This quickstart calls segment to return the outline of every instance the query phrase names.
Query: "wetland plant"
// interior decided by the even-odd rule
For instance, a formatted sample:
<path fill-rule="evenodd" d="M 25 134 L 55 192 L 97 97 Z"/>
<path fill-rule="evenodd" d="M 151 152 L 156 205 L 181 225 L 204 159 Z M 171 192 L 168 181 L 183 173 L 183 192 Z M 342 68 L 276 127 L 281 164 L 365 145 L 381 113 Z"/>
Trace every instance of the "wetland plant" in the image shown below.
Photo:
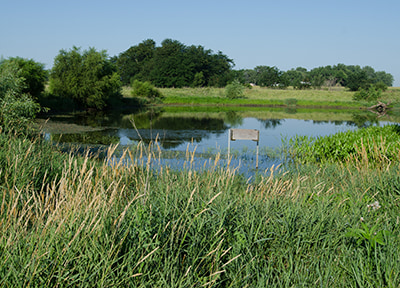
<path fill-rule="evenodd" d="M 293 286 L 321 287 L 397 287 L 400 282 L 399 271 L 400 239 L 389 235 L 400 235 L 400 229 L 398 213 L 400 173 L 399 161 L 392 161 L 390 166 L 366 164 L 356 158 L 349 158 L 347 163 L 305 164 L 289 170 L 271 168 L 269 173 L 251 181 L 238 174 L 235 168 L 214 166 L 199 172 L 188 164 L 186 169 L 174 170 L 164 165 L 155 170 L 141 164 L 141 157 L 159 157 L 156 146 L 139 148 L 133 151 L 126 149 L 114 164 L 109 165 L 117 148 L 112 145 L 105 160 L 60 153 L 49 145 L 0 133 L 0 162 L 0 286 L 11 287 L 109 286 L 154 287 L 285 287 Z M 382 151 L 390 151 L 391 141 L 381 142 Z M 193 154 L 187 153 L 188 161 L 195 161 Z M 359 222 L 362 216 L 365 221 L 365 227 Z M 373 156 L 369 161 L 378 161 Z M 125 165 L 128 160 L 133 165 Z"/>

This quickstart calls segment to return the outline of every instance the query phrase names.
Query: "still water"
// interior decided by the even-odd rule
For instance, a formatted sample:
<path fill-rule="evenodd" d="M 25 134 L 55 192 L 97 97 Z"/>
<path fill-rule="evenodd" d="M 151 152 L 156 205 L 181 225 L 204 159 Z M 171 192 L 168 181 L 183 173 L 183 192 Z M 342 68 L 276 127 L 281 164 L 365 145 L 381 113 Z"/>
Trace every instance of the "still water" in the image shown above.
<path fill-rule="evenodd" d="M 372 125 L 385 125 L 391 123 L 399 123 L 398 119 L 395 115 L 377 118 L 375 114 L 365 111 L 299 110 L 290 111 L 282 109 L 264 108 L 236 108 L 231 110 L 223 109 L 198 108 L 182 107 L 165 107 L 144 111 L 121 111 L 110 113 L 59 115 L 46 116 L 40 120 L 47 138 L 57 142 L 89 146 L 117 144 L 121 147 L 137 146 L 138 142 L 151 143 L 157 140 L 157 144 L 163 151 L 195 151 L 199 166 L 204 166 L 204 155 L 216 154 L 227 155 L 229 129 L 254 129 L 259 130 L 259 171 L 280 163 L 278 152 L 283 140 L 299 135 L 318 137 L 345 131 L 363 128 Z M 230 142 L 231 155 L 235 156 L 230 165 L 241 167 L 240 171 L 247 173 L 255 166 L 257 142 L 248 140 Z M 163 159 L 161 164 L 165 164 L 174 167 L 182 167 L 185 160 L 175 157 L 171 159 Z"/>

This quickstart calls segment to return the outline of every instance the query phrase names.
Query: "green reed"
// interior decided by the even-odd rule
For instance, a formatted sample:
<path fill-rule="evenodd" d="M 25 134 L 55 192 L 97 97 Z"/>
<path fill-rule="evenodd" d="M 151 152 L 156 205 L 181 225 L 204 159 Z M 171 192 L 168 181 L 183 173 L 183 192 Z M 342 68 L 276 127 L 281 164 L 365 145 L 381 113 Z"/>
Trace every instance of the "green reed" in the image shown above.
<path fill-rule="evenodd" d="M 400 168 L 398 162 L 387 166 L 368 166 L 359 161 L 321 165 L 308 164 L 290 169 L 272 168 L 253 181 L 247 181 L 234 169 L 220 168 L 218 156 L 214 160 L 215 166 L 200 172 L 192 168 L 193 152 L 187 152 L 187 164 L 181 171 L 175 171 L 166 166 L 152 169 L 149 159 L 161 157 L 156 144 L 144 145 L 140 143 L 136 149 L 125 151 L 118 161 L 112 161 L 117 147 L 110 147 L 107 157 L 102 160 L 59 153 L 47 143 L 37 140 L 19 139 L 9 135 L 1 135 L 0 208 L 0 287 L 63 287 L 67 286 L 90 287 L 284 287 L 290 286 L 323 287 L 395 287 L 399 285 L 400 226 L 398 213 L 400 200 Z M 364 224 L 383 236 L 372 249 L 369 241 L 353 231 L 363 230 Z M 369 206 L 379 201 L 379 206 Z"/>
<path fill-rule="evenodd" d="M 298 136 L 284 141 L 285 153 L 289 159 L 297 163 L 325 163 L 351 161 L 362 161 L 366 164 L 370 163 L 382 165 L 390 163 L 399 160 L 400 136 L 400 126 L 396 124 L 392 124 L 383 127 L 373 126 L 354 131 L 340 132 L 336 134 L 323 137 L 316 137 Z"/>

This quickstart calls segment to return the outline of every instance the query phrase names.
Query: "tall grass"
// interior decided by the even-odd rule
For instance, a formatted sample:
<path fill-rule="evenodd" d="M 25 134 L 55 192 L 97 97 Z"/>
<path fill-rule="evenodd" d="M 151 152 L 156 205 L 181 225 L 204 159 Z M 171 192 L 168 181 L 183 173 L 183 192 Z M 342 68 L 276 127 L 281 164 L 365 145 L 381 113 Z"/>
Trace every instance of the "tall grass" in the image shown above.
<path fill-rule="evenodd" d="M 318 137 L 298 136 L 287 140 L 284 146 L 290 159 L 298 163 L 310 163 L 343 162 L 347 160 L 361 161 L 365 164 L 372 163 L 370 164 L 384 165 L 388 164 L 399 159 L 400 143 L 400 126 L 397 124 L 393 124 L 382 127 L 374 126 L 353 131 L 339 132 L 339 133 L 323 137 Z"/>
<path fill-rule="evenodd" d="M 251 181 L 246 180 L 233 169 L 219 168 L 218 164 L 204 171 L 191 169 L 192 157 L 189 152 L 187 168 L 175 172 L 167 166 L 156 169 L 142 164 L 141 160 L 160 156 L 159 151 L 142 146 L 135 150 L 126 150 L 118 162 L 112 161 L 116 147 L 110 147 L 105 161 L 55 152 L 51 146 L 38 140 L 19 139 L 9 135 L 1 135 L 0 208 L 0 287 L 63 287 L 67 286 L 90 287 L 295 287 L 397 287 L 400 283 L 400 238 L 399 200 L 400 196 L 400 163 L 393 161 L 390 167 L 377 166 L 373 168 L 357 161 L 321 166 L 310 164 L 286 171 L 275 168 Z M 383 236 L 378 241 L 370 240 L 375 236 L 360 232 L 374 231 Z M 380 208 L 371 208 L 370 204 L 377 201 Z"/>

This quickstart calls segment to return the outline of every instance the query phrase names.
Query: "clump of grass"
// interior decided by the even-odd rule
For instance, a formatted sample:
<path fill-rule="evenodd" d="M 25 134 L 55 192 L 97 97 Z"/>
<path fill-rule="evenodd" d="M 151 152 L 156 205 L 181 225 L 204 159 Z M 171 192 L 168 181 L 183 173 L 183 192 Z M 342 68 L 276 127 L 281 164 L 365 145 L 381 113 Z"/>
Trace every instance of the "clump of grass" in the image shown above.
<path fill-rule="evenodd" d="M 284 144 L 288 158 L 294 162 L 303 163 L 322 163 L 329 162 L 360 161 L 364 163 L 369 163 L 385 165 L 393 161 L 399 160 L 400 125 L 395 124 L 393 125 L 387 125 L 383 127 L 373 126 L 353 131 L 341 132 L 333 135 L 322 137 L 317 137 L 297 136 L 289 140 Z"/>
<path fill-rule="evenodd" d="M 43 177 L 42 186 L 21 179 L 28 179 L 32 173 L 29 165 L 37 165 L 49 147 L 24 139 L 13 139 L 15 147 L 19 147 L 13 162 L 19 173 L 0 171 L 0 286 L 19 287 L 56 286 L 207 287 L 327 286 L 338 287 L 358 286 L 393 287 L 398 285 L 400 279 L 396 271 L 400 271 L 400 243 L 397 236 L 400 232 L 398 211 L 400 179 L 400 168 L 397 163 L 385 168 L 366 166 L 357 161 L 353 166 L 335 163 L 323 166 L 308 164 L 289 170 L 272 169 L 251 182 L 245 179 L 233 168 L 220 168 L 217 164 L 203 171 L 192 169 L 193 153 L 188 151 L 186 168 L 175 172 L 167 166 L 152 170 L 150 159 L 160 156 L 157 145 L 139 145 L 135 150 L 127 150 L 115 161 L 116 146 L 111 147 L 104 161 L 67 154 L 54 154 L 52 161 L 63 164 L 54 177 Z M 382 244 L 376 245 L 373 255 L 368 256 L 364 247 L 353 243 L 358 239 L 347 236 L 349 229 L 357 229 L 362 216 L 376 232 L 385 231 Z M 373 212 L 367 205 L 379 201 L 381 207 Z M 3 154 L 13 148 L 1 146 L 0 150 Z"/>
<path fill-rule="evenodd" d="M 0 185 L 9 189 L 15 188 L 20 189 L 28 185 L 37 190 L 41 189 L 43 185 L 51 183 L 61 175 L 66 156 L 52 149 L 51 145 L 39 138 L 35 138 L 32 140 L 28 138 L 19 138 L 12 134 L 0 134 L 0 166 L 1 176 Z"/>

